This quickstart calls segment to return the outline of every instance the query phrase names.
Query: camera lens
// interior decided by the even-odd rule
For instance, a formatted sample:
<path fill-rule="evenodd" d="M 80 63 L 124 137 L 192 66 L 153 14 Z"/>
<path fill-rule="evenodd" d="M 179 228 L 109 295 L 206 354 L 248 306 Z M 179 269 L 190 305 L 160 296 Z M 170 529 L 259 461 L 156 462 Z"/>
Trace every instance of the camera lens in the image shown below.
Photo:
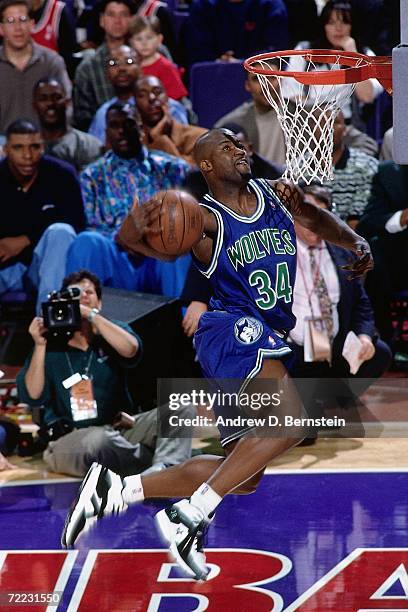
<path fill-rule="evenodd" d="M 53 314 L 55 320 L 59 322 L 62 322 L 66 320 L 67 316 L 69 316 L 69 312 L 67 308 L 64 306 L 59 305 L 54 311 Z"/>
<path fill-rule="evenodd" d="M 81 324 L 81 317 L 79 301 L 78 299 L 60 299 L 50 299 L 49 301 L 42 304 L 42 308 L 45 326 L 55 336 L 62 333 L 80 328 Z"/>

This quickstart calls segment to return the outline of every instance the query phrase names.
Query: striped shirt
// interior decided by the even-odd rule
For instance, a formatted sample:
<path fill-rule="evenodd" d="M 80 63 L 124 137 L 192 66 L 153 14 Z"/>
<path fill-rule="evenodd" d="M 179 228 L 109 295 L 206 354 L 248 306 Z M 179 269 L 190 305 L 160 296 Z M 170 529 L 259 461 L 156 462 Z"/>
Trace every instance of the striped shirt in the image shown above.
<path fill-rule="evenodd" d="M 107 236 L 113 236 L 119 229 L 124 219 L 131 207 L 136 192 L 141 205 L 162 189 L 170 189 L 181 185 L 191 167 L 182 159 L 157 151 L 149 151 L 143 147 L 138 157 L 127 159 L 117 156 L 113 151 L 109 151 L 95 162 L 87 166 L 80 176 L 80 180 L 88 228 L 97 230 Z"/>
<path fill-rule="evenodd" d="M 344 220 L 351 216 L 355 216 L 360 217 L 363 213 L 368 202 L 371 190 L 372 180 L 378 169 L 378 160 L 358 149 L 346 147 L 342 156 L 336 165 L 334 171 L 334 180 L 326 183 L 325 186 L 330 189 L 336 208 L 336 213 Z"/>

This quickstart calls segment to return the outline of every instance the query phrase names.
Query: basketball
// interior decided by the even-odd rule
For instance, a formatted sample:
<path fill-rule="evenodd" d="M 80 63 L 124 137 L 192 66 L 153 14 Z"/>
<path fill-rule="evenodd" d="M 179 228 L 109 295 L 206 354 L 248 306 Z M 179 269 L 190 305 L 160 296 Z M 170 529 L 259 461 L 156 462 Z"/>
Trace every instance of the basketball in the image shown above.
<path fill-rule="evenodd" d="M 162 200 L 160 211 L 160 215 L 155 225 L 151 226 L 151 230 L 160 229 L 159 233 L 146 234 L 146 242 L 156 251 L 163 254 L 172 255 L 181 255 L 188 252 L 201 236 L 203 231 L 203 214 L 197 200 L 192 196 L 185 192 L 174 190 L 167 190 L 169 191 L 159 193 L 157 198 Z"/>

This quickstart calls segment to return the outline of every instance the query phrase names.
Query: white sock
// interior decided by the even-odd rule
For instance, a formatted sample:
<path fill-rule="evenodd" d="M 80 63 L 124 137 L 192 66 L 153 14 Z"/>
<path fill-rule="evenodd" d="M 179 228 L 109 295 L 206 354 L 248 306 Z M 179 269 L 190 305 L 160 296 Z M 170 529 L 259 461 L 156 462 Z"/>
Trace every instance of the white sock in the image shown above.
<path fill-rule="evenodd" d="M 145 499 L 144 494 L 143 487 L 140 474 L 124 477 L 123 480 L 124 487 L 122 491 L 122 496 L 126 504 L 130 504 L 140 502 Z"/>
<path fill-rule="evenodd" d="M 190 503 L 200 509 L 203 513 L 206 519 L 215 509 L 220 503 L 222 499 L 207 483 L 203 483 L 193 494 L 190 499 Z"/>

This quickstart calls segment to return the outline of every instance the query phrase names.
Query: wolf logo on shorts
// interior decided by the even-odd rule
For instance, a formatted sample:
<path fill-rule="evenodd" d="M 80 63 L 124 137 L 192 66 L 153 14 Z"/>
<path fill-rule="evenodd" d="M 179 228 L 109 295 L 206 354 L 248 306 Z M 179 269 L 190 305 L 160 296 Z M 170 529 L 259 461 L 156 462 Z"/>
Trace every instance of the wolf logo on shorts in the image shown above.
<path fill-rule="evenodd" d="M 242 317 L 235 323 L 234 330 L 234 335 L 238 341 L 244 344 L 250 344 L 256 342 L 262 334 L 263 330 L 263 326 L 261 322 L 256 319 L 252 317 Z"/>

